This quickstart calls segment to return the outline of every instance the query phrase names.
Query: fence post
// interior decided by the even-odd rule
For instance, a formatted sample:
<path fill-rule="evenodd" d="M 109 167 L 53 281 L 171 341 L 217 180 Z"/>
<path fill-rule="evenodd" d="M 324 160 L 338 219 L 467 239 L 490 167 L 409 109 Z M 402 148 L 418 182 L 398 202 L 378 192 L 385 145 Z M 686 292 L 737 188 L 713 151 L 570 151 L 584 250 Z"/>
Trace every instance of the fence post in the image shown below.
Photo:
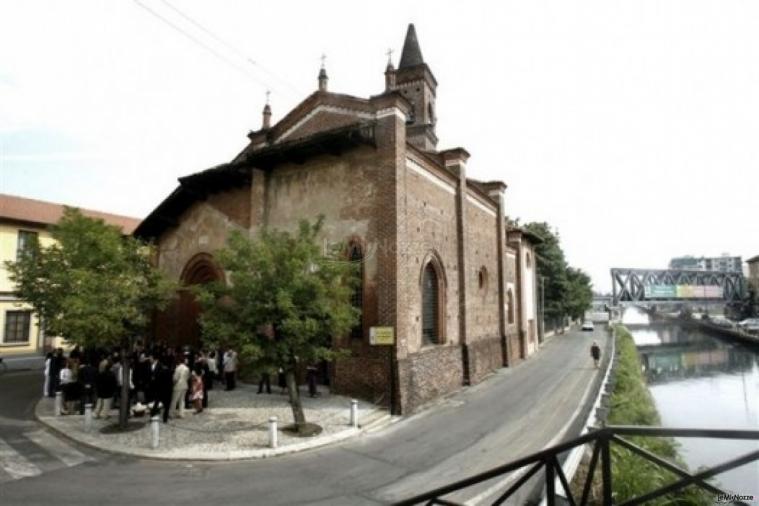
<path fill-rule="evenodd" d="M 63 403 L 63 392 L 61 391 L 56 391 L 55 396 L 55 416 L 60 416 L 62 415 Z"/>
<path fill-rule="evenodd" d="M 350 425 L 354 428 L 358 428 L 358 400 L 352 398 L 351 402 L 350 413 Z"/>
<path fill-rule="evenodd" d="M 276 449 L 278 446 L 277 418 L 278 417 L 273 416 L 269 418 L 269 444 L 270 448 Z"/>
<path fill-rule="evenodd" d="M 151 423 L 151 448 L 156 450 L 159 446 L 160 440 L 160 416 L 156 415 L 151 417 L 150 421 Z"/>
<path fill-rule="evenodd" d="M 93 421 L 92 407 L 93 407 L 91 403 L 86 403 L 84 409 L 84 428 L 85 432 L 90 432 L 92 428 L 92 419 Z"/>
<path fill-rule="evenodd" d="M 610 440 L 608 429 L 601 429 L 604 431 L 600 436 L 602 459 L 602 474 L 603 500 L 603 504 L 608 505 L 612 505 L 612 480 L 611 463 Z"/>
<path fill-rule="evenodd" d="M 547 458 L 544 462 L 545 468 L 545 476 L 546 496 L 546 500 L 547 506 L 555 506 L 556 495 L 555 490 L 555 479 L 556 481 L 555 471 L 552 460 Z"/>

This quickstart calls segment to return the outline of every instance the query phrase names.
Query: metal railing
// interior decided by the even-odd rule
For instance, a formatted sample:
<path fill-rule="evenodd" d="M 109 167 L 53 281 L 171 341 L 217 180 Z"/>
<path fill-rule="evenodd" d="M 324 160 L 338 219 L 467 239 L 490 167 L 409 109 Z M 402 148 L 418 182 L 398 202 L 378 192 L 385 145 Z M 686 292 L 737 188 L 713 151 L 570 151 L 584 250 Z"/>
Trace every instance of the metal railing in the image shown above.
<path fill-rule="evenodd" d="M 601 460 L 602 505 L 628 506 L 639 505 L 692 485 L 717 495 L 731 495 L 706 481 L 719 474 L 759 459 L 759 449 L 709 468 L 700 468 L 698 472 L 693 473 L 656 455 L 621 436 L 706 438 L 748 440 L 759 440 L 759 430 L 732 430 L 669 428 L 638 426 L 606 426 L 576 438 L 482 473 L 396 503 L 396 506 L 430 505 L 458 506 L 462 504 L 443 497 L 513 472 L 528 469 L 513 481 L 510 486 L 489 504 L 496 506 L 503 504 L 527 483 L 535 475 L 543 470 L 546 501 L 548 506 L 556 505 L 556 484 L 557 478 L 570 505 L 587 506 L 595 471 Z M 678 480 L 668 485 L 658 488 L 638 497 L 630 498 L 614 504 L 612 493 L 611 443 L 619 445 L 677 476 Z M 575 499 L 559 460 L 559 455 L 584 444 L 593 444 L 592 454 L 579 501 Z M 735 500 L 732 504 L 747 504 Z"/>

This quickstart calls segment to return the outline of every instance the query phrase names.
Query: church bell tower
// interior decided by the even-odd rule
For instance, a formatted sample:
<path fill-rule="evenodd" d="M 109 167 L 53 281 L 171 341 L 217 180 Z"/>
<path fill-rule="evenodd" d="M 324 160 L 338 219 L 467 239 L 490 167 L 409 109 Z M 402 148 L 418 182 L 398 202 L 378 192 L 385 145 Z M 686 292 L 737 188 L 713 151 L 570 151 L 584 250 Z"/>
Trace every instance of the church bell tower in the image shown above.
<path fill-rule="evenodd" d="M 435 106 L 437 82 L 428 65 L 424 62 L 415 29 L 414 24 L 409 24 L 402 51 L 398 69 L 394 71 L 394 79 L 387 81 L 388 88 L 397 91 L 412 104 L 412 112 L 407 122 L 407 139 L 416 146 L 427 151 L 435 151 L 438 139 L 435 133 L 436 113 Z"/>

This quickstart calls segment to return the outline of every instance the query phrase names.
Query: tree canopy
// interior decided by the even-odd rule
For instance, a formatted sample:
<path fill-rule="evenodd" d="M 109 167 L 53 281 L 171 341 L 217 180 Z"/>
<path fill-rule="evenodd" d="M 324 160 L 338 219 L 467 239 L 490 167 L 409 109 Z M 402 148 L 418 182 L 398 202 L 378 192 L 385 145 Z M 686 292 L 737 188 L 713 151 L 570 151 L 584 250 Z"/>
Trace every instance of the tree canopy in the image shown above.
<path fill-rule="evenodd" d="M 569 266 L 561 247 L 559 234 L 554 232 L 548 223 L 542 222 L 531 222 L 522 227 L 543 240 L 535 246 L 536 251 L 538 271 L 539 275 L 544 277 L 544 309 L 545 319 L 549 321 L 555 321 L 566 316 L 576 319 L 582 318 L 586 310 L 592 305 L 592 285 L 590 277 L 580 269 Z"/>
<path fill-rule="evenodd" d="M 285 370 L 296 427 L 305 423 L 295 380 L 295 374 L 299 364 L 309 365 L 322 360 L 332 360 L 338 352 L 332 347 L 332 338 L 344 335 L 358 322 L 359 311 L 351 305 L 351 296 L 357 279 L 358 267 L 346 259 L 339 245 L 324 252 L 318 240 L 323 221 L 320 217 L 314 224 L 302 220 L 296 233 L 264 228 L 253 240 L 238 232 L 230 234 L 227 247 L 216 254 L 217 261 L 227 274 L 227 280 L 197 287 L 197 293 L 203 309 L 201 324 L 204 342 L 233 346 L 239 351 L 243 360 L 252 361 L 266 368 L 281 367 Z"/>
<path fill-rule="evenodd" d="M 78 209 L 66 208 L 61 219 L 50 231 L 54 241 L 49 247 L 41 248 L 39 243 L 32 244 L 31 249 L 14 262 L 8 262 L 11 280 L 16 283 L 18 295 L 30 303 L 41 317 L 47 333 L 60 336 L 72 343 L 86 347 L 104 347 L 120 345 L 124 339 L 146 328 L 153 309 L 160 307 L 167 301 L 172 291 L 171 285 L 151 264 L 152 249 L 133 237 L 123 235 L 118 228 L 85 216 Z"/>

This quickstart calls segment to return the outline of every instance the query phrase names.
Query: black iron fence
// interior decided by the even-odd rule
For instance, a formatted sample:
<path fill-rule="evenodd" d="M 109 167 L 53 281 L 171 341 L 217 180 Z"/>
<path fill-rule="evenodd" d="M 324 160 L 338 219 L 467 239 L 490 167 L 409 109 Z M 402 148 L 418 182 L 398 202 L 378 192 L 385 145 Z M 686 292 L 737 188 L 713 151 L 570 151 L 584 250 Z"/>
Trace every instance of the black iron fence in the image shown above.
<path fill-rule="evenodd" d="M 482 473 L 396 503 L 396 506 L 431 505 L 458 506 L 462 504 L 444 497 L 513 472 L 526 470 L 509 484 L 507 489 L 489 503 L 495 506 L 503 504 L 531 479 L 542 471 L 547 505 L 552 506 L 556 504 L 556 484 L 557 478 L 570 505 L 587 505 L 595 473 L 600 461 L 601 469 L 602 501 L 604 505 L 630 506 L 642 504 L 693 485 L 716 495 L 731 495 L 706 481 L 717 475 L 759 459 L 759 449 L 750 452 L 710 468 L 701 468 L 698 472 L 692 473 L 658 456 L 628 440 L 624 436 L 708 438 L 746 440 L 759 440 L 759 430 L 725 430 L 670 428 L 635 426 L 606 426 L 576 438 Z M 638 497 L 626 499 L 622 502 L 614 503 L 612 493 L 613 480 L 610 450 L 612 443 L 620 445 L 656 465 L 671 472 L 679 478 L 671 484 L 658 488 Z M 592 454 L 585 480 L 581 488 L 580 497 L 574 497 L 559 460 L 561 454 L 585 444 L 592 444 Z M 732 504 L 747 504 L 736 499 Z"/>

